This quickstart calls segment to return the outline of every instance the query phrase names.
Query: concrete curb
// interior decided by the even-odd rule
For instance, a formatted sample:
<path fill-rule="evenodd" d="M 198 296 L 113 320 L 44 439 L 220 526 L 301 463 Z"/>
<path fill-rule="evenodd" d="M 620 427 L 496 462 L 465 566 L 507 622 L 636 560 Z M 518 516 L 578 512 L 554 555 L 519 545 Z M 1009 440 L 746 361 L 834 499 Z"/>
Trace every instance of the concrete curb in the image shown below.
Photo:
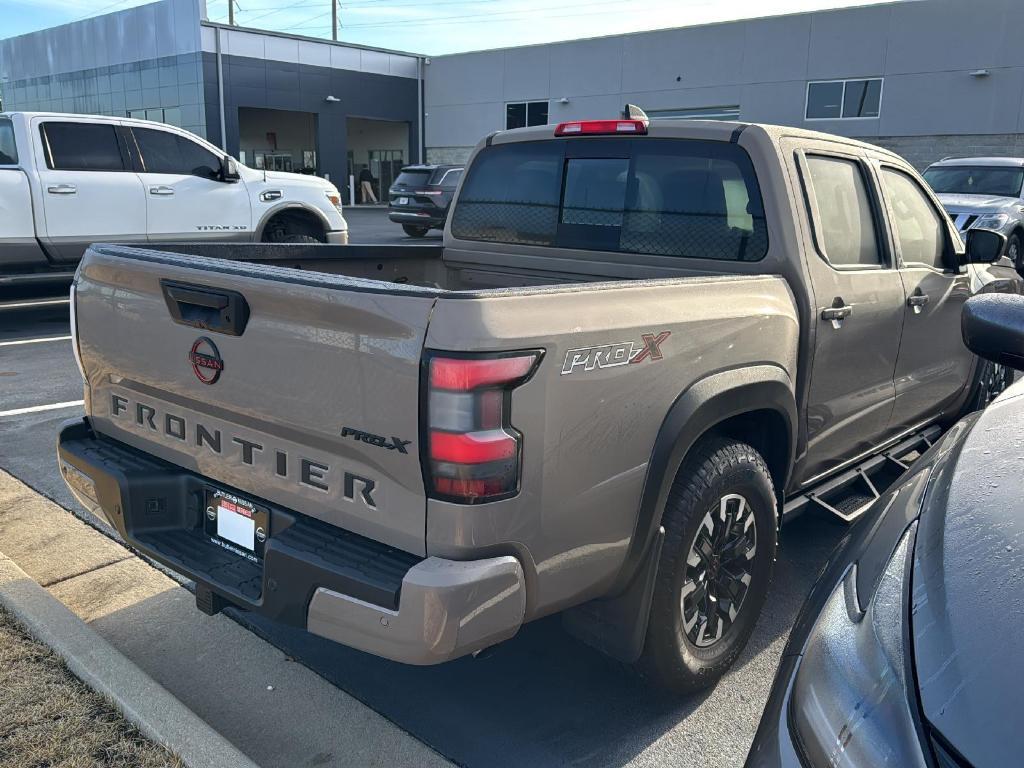
<path fill-rule="evenodd" d="M 190 768 L 258 768 L 252 761 L 100 636 L 6 556 L 0 552 L 0 603 L 23 623 L 33 636 L 54 650 L 65 662 L 70 670 L 89 687 L 111 700 L 121 713 L 149 739 L 164 746 L 179 757 Z"/>

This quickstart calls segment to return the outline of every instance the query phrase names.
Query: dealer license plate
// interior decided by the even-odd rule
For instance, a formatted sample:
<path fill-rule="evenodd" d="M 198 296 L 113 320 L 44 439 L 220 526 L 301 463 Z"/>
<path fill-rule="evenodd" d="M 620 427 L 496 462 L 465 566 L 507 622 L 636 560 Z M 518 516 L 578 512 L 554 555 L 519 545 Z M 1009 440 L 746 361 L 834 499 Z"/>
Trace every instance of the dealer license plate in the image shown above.
<path fill-rule="evenodd" d="M 224 491 L 208 489 L 206 495 L 206 502 L 204 528 L 211 541 L 234 553 L 251 560 L 258 561 L 263 557 L 266 542 L 269 535 L 269 509 Z"/>

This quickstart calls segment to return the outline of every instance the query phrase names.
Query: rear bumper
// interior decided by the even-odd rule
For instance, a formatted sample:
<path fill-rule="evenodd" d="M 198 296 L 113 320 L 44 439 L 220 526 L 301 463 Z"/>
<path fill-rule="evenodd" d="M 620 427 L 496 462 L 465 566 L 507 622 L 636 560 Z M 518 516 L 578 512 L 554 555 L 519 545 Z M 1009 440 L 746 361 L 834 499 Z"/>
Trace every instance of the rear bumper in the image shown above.
<path fill-rule="evenodd" d="M 446 218 L 444 212 L 432 212 L 425 210 L 414 211 L 389 209 L 388 215 L 390 220 L 395 223 L 435 227 L 443 227 Z"/>
<path fill-rule="evenodd" d="M 336 244 L 347 245 L 349 240 L 348 229 L 344 230 L 328 231 L 326 234 L 327 243 L 331 244 Z"/>
<path fill-rule="evenodd" d="M 59 466 L 67 485 L 85 507 L 106 519 L 133 548 L 196 582 L 197 603 L 210 613 L 229 605 L 254 612 L 375 655 L 410 664 L 435 664 L 468 654 L 512 637 L 522 624 L 526 602 L 524 572 L 517 558 L 506 556 L 472 561 L 426 560 L 254 498 L 270 512 L 270 531 L 262 560 L 249 560 L 220 546 L 203 531 L 206 491 L 211 488 L 237 492 L 120 443 L 94 434 L 86 419 L 65 423 L 58 437 Z"/>

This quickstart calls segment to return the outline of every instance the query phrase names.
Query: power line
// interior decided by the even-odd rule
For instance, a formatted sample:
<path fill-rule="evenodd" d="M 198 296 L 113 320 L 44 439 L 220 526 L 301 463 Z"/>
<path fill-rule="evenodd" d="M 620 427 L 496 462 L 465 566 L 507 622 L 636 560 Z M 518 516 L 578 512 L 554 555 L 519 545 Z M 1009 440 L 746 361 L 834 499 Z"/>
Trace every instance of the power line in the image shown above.
<path fill-rule="evenodd" d="M 383 22 L 371 22 L 346 25 L 346 29 L 370 28 L 417 25 L 430 25 L 442 22 L 461 23 L 471 23 L 480 19 L 492 21 L 517 21 L 521 19 L 511 19 L 507 16 L 534 13 L 542 9 L 536 8 L 513 10 L 476 14 L 439 17 L 427 17 L 412 19 L 402 19 Z M 554 10 L 571 9 L 582 13 L 568 14 L 560 16 L 551 16 L 545 13 L 542 18 L 570 18 L 593 13 L 592 8 L 596 6 L 616 5 L 621 7 L 626 0 L 605 0 L 597 2 L 588 2 L 585 8 L 581 7 L 581 3 L 557 6 L 546 6 L 545 10 Z M 314 17 L 304 22 L 288 29 L 295 29 L 304 28 L 307 22 L 312 21 L 318 17 Z"/>

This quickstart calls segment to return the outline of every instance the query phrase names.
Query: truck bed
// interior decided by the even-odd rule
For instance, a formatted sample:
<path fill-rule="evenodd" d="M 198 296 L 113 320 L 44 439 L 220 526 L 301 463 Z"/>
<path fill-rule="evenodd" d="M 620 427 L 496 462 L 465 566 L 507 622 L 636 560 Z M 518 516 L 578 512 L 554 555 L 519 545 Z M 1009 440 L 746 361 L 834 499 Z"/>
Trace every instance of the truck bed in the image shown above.
<path fill-rule="evenodd" d="M 611 263 L 595 274 L 539 269 L 521 258 L 515 258 L 496 263 L 491 254 L 477 262 L 471 258 L 457 262 L 447 257 L 442 244 L 389 245 L 237 244 L 221 243 L 167 243 L 130 248 L 135 253 L 150 251 L 154 259 L 161 253 L 222 260 L 242 264 L 277 267 L 342 276 L 377 282 L 426 288 L 439 292 L 473 292 L 485 290 L 633 279 L 641 276 L 628 265 Z M 654 278 L 720 274 L 711 263 L 707 272 L 690 269 L 643 269 L 643 277 Z M 239 267 L 250 274 L 251 268 Z"/>

